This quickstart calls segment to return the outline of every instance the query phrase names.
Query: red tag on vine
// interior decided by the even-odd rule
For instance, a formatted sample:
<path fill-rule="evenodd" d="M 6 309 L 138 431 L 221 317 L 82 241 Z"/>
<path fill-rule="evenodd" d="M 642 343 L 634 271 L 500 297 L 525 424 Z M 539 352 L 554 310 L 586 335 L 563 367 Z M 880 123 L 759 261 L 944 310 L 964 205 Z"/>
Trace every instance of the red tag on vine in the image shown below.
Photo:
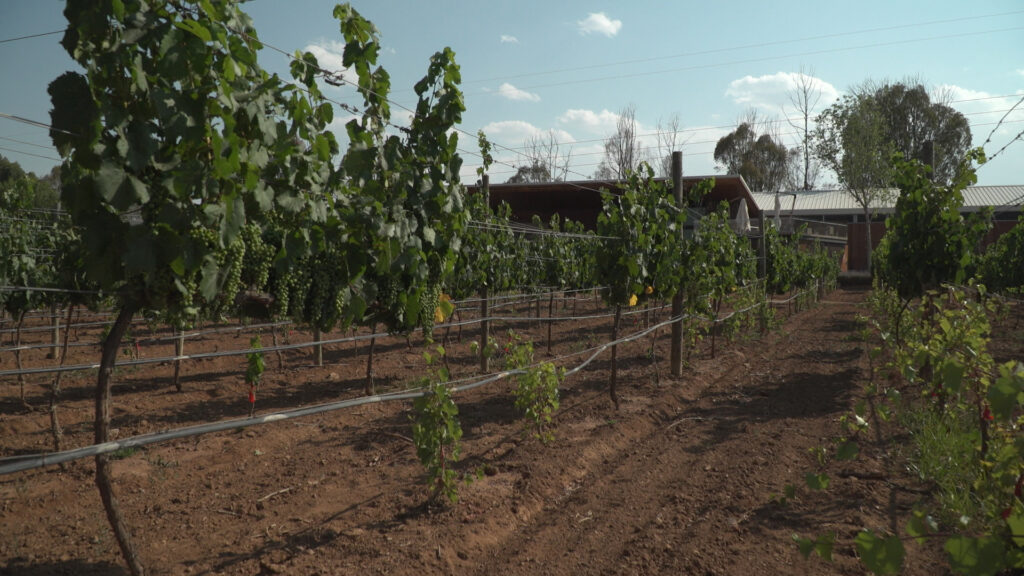
<path fill-rule="evenodd" d="M 250 388 L 249 392 L 248 397 L 250 403 L 255 403 L 255 392 L 254 388 Z"/>

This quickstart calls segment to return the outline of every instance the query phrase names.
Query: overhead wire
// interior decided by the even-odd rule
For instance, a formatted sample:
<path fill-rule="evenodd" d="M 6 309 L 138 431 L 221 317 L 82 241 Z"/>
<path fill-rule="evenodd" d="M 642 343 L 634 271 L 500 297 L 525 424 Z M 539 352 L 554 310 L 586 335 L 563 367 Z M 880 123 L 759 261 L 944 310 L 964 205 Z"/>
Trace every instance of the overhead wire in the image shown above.
<path fill-rule="evenodd" d="M 0 44 L 13 42 L 23 40 L 41 37 L 63 33 L 67 30 L 65 29 L 58 30 L 47 32 L 33 34 L 10 38 L 0 40 Z"/>
<path fill-rule="evenodd" d="M 708 64 L 704 64 L 650 71 L 619 74 L 612 76 L 607 76 L 547 83 L 525 86 L 520 89 L 529 90 L 565 86 L 658 75 L 706 69 L 787 59 L 799 57 L 843 52 L 873 48 L 881 48 L 937 40 L 941 40 L 1024 30 L 1024 26 L 1011 27 L 910 39 L 897 40 L 836 48 L 815 50 L 774 56 L 768 56 Z"/>
<path fill-rule="evenodd" d="M 917 23 L 896 25 L 844 32 L 825 34 L 792 39 L 755 43 L 730 47 L 718 48 L 688 52 L 670 55 L 641 58 L 574 67 L 523 73 L 498 77 L 469 80 L 465 84 L 472 84 L 544 75 L 561 74 L 583 70 L 640 64 L 650 62 L 742 50 L 765 48 L 771 46 L 804 42 L 911 28 L 990 18 L 1002 17 L 1019 14 L 1024 11 L 1011 11 L 1000 13 L 954 18 Z"/>

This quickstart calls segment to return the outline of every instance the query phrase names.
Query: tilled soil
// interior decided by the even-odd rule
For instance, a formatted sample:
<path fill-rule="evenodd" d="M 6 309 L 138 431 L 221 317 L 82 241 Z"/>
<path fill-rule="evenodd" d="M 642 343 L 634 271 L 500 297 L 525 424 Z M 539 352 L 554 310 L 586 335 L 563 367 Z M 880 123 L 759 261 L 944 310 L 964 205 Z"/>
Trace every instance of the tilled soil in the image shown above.
<path fill-rule="evenodd" d="M 861 438 L 861 456 L 853 462 L 819 461 L 813 452 L 843 433 L 839 420 L 862 398 L 868 372 L 865 345 L 854 336 L 866 291 L 840 289 L 812 308 L 794 313 L 766 335 L 719 345 L 714 359 L 705 340 L 678 380 L 668 375 L 668 337 L 663 331 L 651 353 L 651 337 L 619 347 L 620 407 L 617 411 L 607 397 L 610 364 L 607 354 L 564 382 L 550 444 L 531 437 L 512 405 L 512 382 L 501 382 L 456 396 L 464 435 L 459 470 L 474 481 L 461 486 L 456 504 L 432 502 L 410 436 L 410 402 L 383 403 L 151 446 L 114 462 L 116 492 L 145 564 L 153 574 L 723 574 L 863 574 L 852 543 L 859 530 L 901 531 L 913 504 L 927 495 L 889 449 L 892 432 L 877 424 Z M 93 483 L 93 461 L 0 476 L 0 574 L 126 574 Z M 115 390 L 115 427 L 120 437 L 248 414 L 243 357 L 221 357 L 183 367 L 183 393 L 173 390 L 171 364 L 122 369 Z M 268 371 L 255 405 L 259 413 L 360 395 L 368 345 L 329 345 L 322 368 L 311 366 L 308 350 L 266 356 Z M 50 450 L 48 411 L 22 407 L 15 378 L 7 377 L 0 391 L 0 456 Z M 417 336 L 411 349 L 402 337 L 379 340 L 374 361 L 378 387 L 385 390 L 409 383 L 427 372 Z M 67 447 L 90 444 L 94 373 L 66 378 L 60 410 Z M 553 354 L 568 355 L 609 339 L 610 319 L 557 326 Z M 905 574 L 943 574 L 946 570 L 940 547 L 909 544 Z M 830 532 L 838 536 L 833 561 L 800 556 L 792 535 L 812 537 Z M 477 370 L 470 349 L 477 328 L 467 328 L 463 340 L 448 343 L 452 373 L 459 378 Z M 248 337 L 225 333 L 188 344 L 190 349 L 223 350 L 247 348 Z M 45 408 L 48 378 L 37 378 L 26 386 L 28 404 Z M 826 471 L 832 483 L 827 492 L 808 491 L 804 474 Z M 537 359 L 544 358 L 546 329 L 535 324 L 516 328 L 537 340 Z M 173 347 L 140 346 L 143 356 L 170 356 Z M 95 348 L 81 347 L 72 363 L 99 358 Z M 48 363 L 39 352 L 24 359 L 25 366 Z M 598 305 L 581 301 L 578 313 L 596 311 Z M 12 355 L 6 352 L 0 369 L 13 369 Z M 574 356 L 563 363 L 572 367 L 585 356 Z M 787 486 L 796 487 L 793 498 L 783 498 Z M 293 332 L 291 343 L 310 336 Z M 640 320 L 626 320 L 626 333 Z"/>

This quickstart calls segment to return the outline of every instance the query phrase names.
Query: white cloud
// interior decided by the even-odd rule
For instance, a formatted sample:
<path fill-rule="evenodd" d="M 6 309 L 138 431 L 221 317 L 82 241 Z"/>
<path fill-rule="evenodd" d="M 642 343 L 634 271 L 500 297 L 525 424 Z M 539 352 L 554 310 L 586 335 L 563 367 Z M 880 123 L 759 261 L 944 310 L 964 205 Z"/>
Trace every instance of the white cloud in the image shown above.
<path fill-rule="evenodd" d="M 303 50 L 312 53 L 316 58 L 320 67 L 331 72 L 340 72 L 344 80 L 349 83 L 356 85 L 358 84 L 358 78 L 355 72 L 346 68 L 343 63 L 343 59 L 344 43 L 332 40 L 308 45 Z"/>
<path fill-rule="evenodd" d="M 1016 72 L 1018 75 L 1023 76 L 1024 76 L 1024 69 L 1017 69 Z"/>
<path fill-rule="evenodd" d="M 506 146 L 516 145 L 531 136 L 542 133 L 542 130 L 528 122 L 517 120 L 507 120 L 503 121 L 492 122 L 484 126 L 482 129 L 490 141 L 500 143 Z"/>
<path fill-rule="evenodd" d="M 779 72 L 774 74 L 755 77 L 748 75 L 731 82 L 725 92 L 736 104 L 761 109 L 773 115 L 781 115 L 794 112 L 789 97 L 790 93 L 798 87 L 802 74 L 797 72 Z M 833 85 L 818 78 L 808 77 L 811 81 L 813 91 L 820 92 L 821 96 L 811 113 L 815 114 L 833 103 L 839 96 L 839 92 Z"/>
<path fill-rule="evenodd" d="M 993 136 L 993 143 L 1001 136 L 1008 137 L 1020 131 L 1020 123 L 1024 121 L 1024 106 L 1019 106 L 1012 112 L 1007 113 L 1020 99 L 1020 90 L 1016 96 L 999 97 L 984 91 L 980 91 L 953 85 L 944 84 L 935 88 L 934 92 L 947 96 L 951 102 L 950 106 L 964 114 L 970 123 L 974 145 L 981 145 L 1003 116 L 1007 115 Z M 997 148 L 987 151 L 991 153 Z"/>
<path fill-rule="evenodd" d="M 539 95 L 519 89 L 509 83 L 503 83 L 499 88 L 497 92 L 500 96 L 513 101 L 524 101 L 537 102 L 541 99 Z"/>
<path fill-rule="evenodd" d="M 600 136 L 611 135 L 615 130 L 619 115 L 606 109 L 599 112 L 583 109 L 569 109 L 557 119 L 558 123 L 564 126 L 569 130 L 581 130 L 588 133 Z"/>
<path fill-rule="evenodd" d="M 602 34 L 609 38 L 617 35 L 622 26 L 622 21 L 609 19 L 602 11 L 598 13 L 590 13 L 586 19 L 578 21 L 577 24 L 580 34 L 585 35 L 593 33 Z"/>
<path fill-rule="evenodd" d="M 512 35 L 502 34 L 500 37 L 500 43 L 507 43 L 518 44 L 519 42 L 518 38 Z"/>

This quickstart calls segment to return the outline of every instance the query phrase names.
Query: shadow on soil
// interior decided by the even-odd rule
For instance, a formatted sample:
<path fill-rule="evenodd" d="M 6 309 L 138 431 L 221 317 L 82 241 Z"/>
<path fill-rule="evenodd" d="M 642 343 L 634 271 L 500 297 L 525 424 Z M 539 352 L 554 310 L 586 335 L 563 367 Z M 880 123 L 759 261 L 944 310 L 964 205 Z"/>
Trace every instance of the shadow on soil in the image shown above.
<path fill-rule="evenodd" d="M 220 561 L 214 565 L 212 569 L 200 574 L 219 573 L 247 561 L 259 560 L 263 563 L 281 564 L 302 551 L 314 551 L 323 546 L 337 542 L 342 545 L 347 540 L 357 537 L 355 533 L 346 536 L 331 527 L 331 523 L 342 519 L 350 513 L 381 498 L 385 494 L 379 493 L 360 502 L 355 503 L 307 529 L 293 533 L 282 539 L 272 539 L 244 554 L 224 553 L 219 556 Z M 273 568 L 265 568 L 261 566 L 261 573 L 276 573 Z M 275 559 L 274 552 L 278 553 Z"/>
<path fill-rule="evenodd" d="M 106 562 L 85 562 L 78 560 L 70 560 L 66 562 L 55 562 L 33 563 L 23 558 L 14 558 L 7 561 L 5 566 L 0 567 L 0 576 L 68 576 L 75 575 L 117 576 L 129 574 L 123 566 Z"/>
<path fill-rule="evenodd" d="M 859 370 L 851 368 L 833 374 L 809 373 L 796 373 L 788 375 L 784 381 L 771 386 L 762 385 L 743 389 L 724 390 L 713 393 L 708 397 L 714 405 L 709 407 L 698 407 L 682 412 L 681 419 L 702 419 L 713 423 L 709 435 L 691 449 L 697 454 L 714 448 L 734 435 L 744 433 L 751 422 L 773 419 L 796 419 L 809 418 L 844 412 L 849 405 L 851 393 L 859 377 Z"/>

